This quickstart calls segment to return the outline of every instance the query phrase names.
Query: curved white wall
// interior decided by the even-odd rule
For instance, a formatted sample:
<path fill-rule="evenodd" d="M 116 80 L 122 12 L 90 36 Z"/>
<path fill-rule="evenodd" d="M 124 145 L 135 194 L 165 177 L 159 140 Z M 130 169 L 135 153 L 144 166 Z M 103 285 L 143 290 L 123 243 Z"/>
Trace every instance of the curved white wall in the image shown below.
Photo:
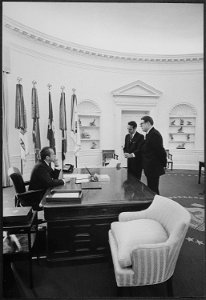
<path fill-rule="evenodd" d="M 95 101 L 99 105 L 101 112 L 101 149 L 116 149 L 115 141 L 115 137 L 118 133 L 115 127 L 115 109 L 116 105 L 111 92 L 112 91 L 132 82 L 139 80 L 149 85 L 162 92 L 162 94 L 157 101 L 157 105 L 153 109 L 155 126 L 163 135 L 165 149 L 168 148 L 168 137 L 169 115 L 170 110 L 176 105 L 183 102 L 191 104 L 196 108 L 197 112 L 196 143 L 194 151 L 189 153 L 185 151 L 188 156 L 186 163 L 182 163 L 178 152 L 174 150 L 174 159 L 177 158 L 176 168 L 197 168 L 197 162 L 203 154 L 204 142 L 203 123 L 204 125 L 203 106 L 203 60 L 183 62 L 156 62 L 126 61 L 104 58 L 100 58 L 90 55 L 77 54 L 60 49 L 43 45 L 37 41 L 22 37 L 5 29 L 4 36 L 4 46 L 7 50 L 4 59 L 6 65 L 10 62 L 10 73 L 8 76 L 9 98 L 9 149 L 12 162 L 17 164 L 20 153 L 18 141 L 18 136 L 14 124 L 15 97 L 16 89 L 17 77 L 21 77 L 23 87 L 25 104 L 27 112 L 28 126 L 29 148 L 30 154 L 33 154 L 31 108 L 31 97 L 32 81 L 36 79 L 40 111 L 40 125 L 42 146 L 47 145 L 48 141 L 46 140 L 48 117 L 48 91 L 47 84 L 51 82 L 52 86 L 51 92 L 53 105 L 54 119 L 56 131 L 56 136 L 57 152 L 60 152 L 61 138 L 59 127 L 59 117 L 60 87 L 65 86 L 68 121 L 70 113 L 70 101 L 72 93 L 72 88 L 75 88 L 78 102 L 88 99 Z M 10 60 L 7 59 L 9 54 Z"/>

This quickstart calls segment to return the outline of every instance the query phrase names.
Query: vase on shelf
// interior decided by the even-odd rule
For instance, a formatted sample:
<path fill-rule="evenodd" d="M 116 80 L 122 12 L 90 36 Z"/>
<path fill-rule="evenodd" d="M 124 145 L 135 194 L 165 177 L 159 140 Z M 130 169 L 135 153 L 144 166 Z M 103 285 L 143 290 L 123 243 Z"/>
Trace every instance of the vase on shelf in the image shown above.
<path fill-rule="evenodd" d="M 95 121 L 96 121 L 95 117 L 94 119 L 91 123 L 90 121 L 90 126 L 96 126 Z"/>
<path fill-rule="evenodd" d="M 178 133 L 183 133 L 183 127 L 182 126 L 178 129 Z"/>
<path fill-rule="evenodd" d="M 179 144 L 176 148 L 177 149 L 185 149 L 185 143 L 181 143 L 183 144 Z"/>

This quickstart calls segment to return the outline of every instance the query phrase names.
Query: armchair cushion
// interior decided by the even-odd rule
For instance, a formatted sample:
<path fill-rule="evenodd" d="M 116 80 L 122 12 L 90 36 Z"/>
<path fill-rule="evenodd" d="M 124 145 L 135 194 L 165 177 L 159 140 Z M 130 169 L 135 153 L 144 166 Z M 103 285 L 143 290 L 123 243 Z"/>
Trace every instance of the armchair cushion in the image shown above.
<path fill-rule="evenodd" d="M 111 225 L 111 230 L 117 245 L 118 253 L 118 259 L 119 263 L 122 268 L 126 267 L 131 266 L 132 262 L 131 257 L 132 252 L 138 245 L 151 244 L 163 243 L 168 239 L 168 235 L 166 231 L 160 223 L 154 220 L 150 219 L 140 219 L 138 220 L 134 220 L 126 222 L 113 222 Z"/>

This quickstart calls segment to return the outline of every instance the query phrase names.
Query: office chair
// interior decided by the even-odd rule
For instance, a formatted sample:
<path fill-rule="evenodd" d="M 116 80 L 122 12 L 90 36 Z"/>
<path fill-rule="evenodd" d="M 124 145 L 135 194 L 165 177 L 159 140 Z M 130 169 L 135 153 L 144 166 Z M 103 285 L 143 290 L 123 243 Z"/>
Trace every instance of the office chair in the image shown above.
<path fill-rule="evenodd" d="M 102 164 L 103 166 L 107 166 L 109 163 L 111 159 L 117 159 L 118 161 L 118 156 L 119 155 L 115 154 L 115 150 L 102 150 Z"/>
<path fill-rule="evenodd" d="M 29 185 L 29 181 L 24 181 L 22 176 L 18 168 L 14 167 L 10 167 L 8 171 L 8 175 L 11 179 L 14 185 L 15 191 L 16 191 L 15 200 L 15 206 L 30 206 L 35 210 L 41 210 L 40 206 L 39 208 L 39 203 L 42 198 L 44 194 L 44 190 L 31 190 L 27 191 L 25 186 Z"/>
<path fill-rule="evenodd" d="M 119 216 L 119 222 L 113 222 L 109 231 L 109 241 L 117 286 L 119 293 L 123 292 L 122 287 L 127 287 L 128 293 L 132 292 L 131 286 L 141 286 L 158 284 L 163 282 L 167 282 L 167 291 L 169 296 L 173 296 L 172 279 L 179 253 L 189 226 L 191 218 L 190 213 L 182 206 L 176 202 L 168 198 L 156 195 L 151 205 L 145 210 L 134 212 L 122 212 Z"/>
<path fill-rule="evenodd" d="M 171 170 L 173 170 L 173 156 L 169 151 L 169 149 L 166 149 L 167 157 L 167 168 L 169 169 L 170 164 L 171 166 Z"/>

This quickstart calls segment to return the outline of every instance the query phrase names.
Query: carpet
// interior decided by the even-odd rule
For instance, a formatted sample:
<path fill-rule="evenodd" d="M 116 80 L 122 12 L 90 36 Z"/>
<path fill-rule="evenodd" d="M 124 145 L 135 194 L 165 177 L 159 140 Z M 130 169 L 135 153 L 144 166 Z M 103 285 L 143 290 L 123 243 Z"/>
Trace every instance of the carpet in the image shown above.
<path fill-rule="evenodd" d="M 192 217 L 190 226 L 181 249 L 173 278 L 174 296 L 178 298 L 189 297 L 200 299 L 206 295 L 205 287 L 205 238 L 204 197 L 203 193 L 204 187 L 204 179 L 202 176 L 202 184 L 198 184 L 198 171 L 189 171 L 176 170 L 168 171 L 160 180 L 160 195 L 170 198 L 182 205 L 190 212 Z M 31 298 L 61 298 L 65 299 L 78 298 L 112 298 L 116 296 L 116 285 L 114 275 L 113 268 L 108 261 L 92 263 L 93 264 L 64 265 L 52 267 L 48 267 L 44 259 L 39 264 L 35 259 L 33 263 L 34 284 L 34 288 L 31 292 L 28 287 L 28 273 L 27 266 L 21 262 L 14 263 L 21 280 L 25 283 L 23 294 L 21 290 L 17 294 L 17 290 L 14 286 L 13 294 L 10 292 L 10 297 L 18 298 L 22 297 Z M 146 298 L 157 297 L 166 298 L 166 288 L 164 283 L 156 286 L 136 287 L 135 292 L 136 296 Z M 142 181 L 146 183 L 144 175 Z"/>

